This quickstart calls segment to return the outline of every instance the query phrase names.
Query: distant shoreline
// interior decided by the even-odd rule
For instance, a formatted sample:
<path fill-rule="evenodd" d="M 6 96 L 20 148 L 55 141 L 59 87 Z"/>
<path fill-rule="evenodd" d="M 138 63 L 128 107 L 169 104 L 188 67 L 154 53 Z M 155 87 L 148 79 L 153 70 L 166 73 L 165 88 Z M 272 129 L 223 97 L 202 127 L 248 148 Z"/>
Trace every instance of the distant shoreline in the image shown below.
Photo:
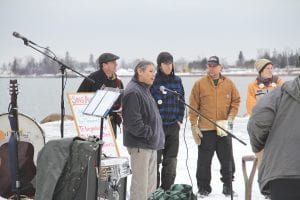
<path fill-rule="evenodd" d="M 0 78 L 40 78 L 61 78 L 61 75 L 21 75 L 12 76 L 8 75 L 0 75 Z M 204 73 L 177 73 L 175 74 L 181 77 L 194 77 L 207 75 Z M 223 75 L 228 76 L 256 76 L 259 74 L 255 73 L 222 73 Z M 299 72 L 293 73 L 274 73 L 275 75 L 282 76 L 295 76 L 300 75 L 300 70 Z M 131 77 L 134 75 L 132 74 L 121 74 L 117 76 L 120 77 Z M 68 75 L 68 78 L 80 78 L 80 76 L 74 75 Z"/>

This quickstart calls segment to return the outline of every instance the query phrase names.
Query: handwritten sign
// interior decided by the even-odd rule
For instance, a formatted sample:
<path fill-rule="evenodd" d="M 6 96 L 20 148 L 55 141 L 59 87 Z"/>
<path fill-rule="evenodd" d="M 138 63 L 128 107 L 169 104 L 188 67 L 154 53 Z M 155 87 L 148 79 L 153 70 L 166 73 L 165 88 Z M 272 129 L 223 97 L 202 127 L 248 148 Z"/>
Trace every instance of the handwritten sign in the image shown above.
<path fill-rule="evenodd" d="M 102 118 L 83 114 L 83 112 L 95 94 L 96 93 L 75 93 L 67 94 L 68 100 L 74 119 L 77 132 L 79 137 L 86 138 L 90 136 L 94 136 L 99 137 L 100 135 L 100 124 Z M 103 132 L 103 138 L 104 144 L 102 148 L 102 151 L 105 155 L 113 157 L 119 157 L 120 155 L 118 147 L 109 118 L 104 119 Z"/>

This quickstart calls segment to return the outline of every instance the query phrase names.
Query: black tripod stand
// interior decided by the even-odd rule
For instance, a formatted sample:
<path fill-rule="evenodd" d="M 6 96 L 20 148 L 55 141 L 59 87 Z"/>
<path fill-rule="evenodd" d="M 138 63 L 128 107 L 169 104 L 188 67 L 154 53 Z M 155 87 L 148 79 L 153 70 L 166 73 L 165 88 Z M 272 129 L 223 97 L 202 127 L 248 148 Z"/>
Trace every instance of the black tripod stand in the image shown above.
<path fill-rule="evenodd" d="M 230 183 L 231 199 L 233 199 L 232 181 L 233 173 L 232 169 L 233 167 L 233 155 L 232 142 L 232 138 L 236 139 L 236 140 L 245 145 L 247 144 L 241 140 L 234 135 L 229 131 L 225 129 L 221 126 L 216 123 L 216 122 L 212 120 L 208 117 L 201 113 L 197 110 L 192 107 L 188 104 L 186 104 L 181 95 L 175 91 L 168 89 L 163 86 L 161 86 L 160 89 L 163 92 L 169 92 L 175 96 L 176 96 L 178 101 L 182 103 L 187 107 L 194 111 L 195 112 L 201 117 L 202 117 L 207 120 L 211 123 L 225 132 L 229 136 L 227 141 L 230 148 L 229 150 L 230 160 L 228 168 L 229 166 L 230 178 Z"/>

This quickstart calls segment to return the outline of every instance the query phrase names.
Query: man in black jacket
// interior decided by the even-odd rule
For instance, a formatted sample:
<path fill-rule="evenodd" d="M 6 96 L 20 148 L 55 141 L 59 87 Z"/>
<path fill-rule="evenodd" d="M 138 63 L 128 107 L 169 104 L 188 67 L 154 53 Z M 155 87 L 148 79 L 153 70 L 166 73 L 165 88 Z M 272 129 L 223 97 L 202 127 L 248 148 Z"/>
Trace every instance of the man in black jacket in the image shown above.
<path fill-rule="evenodd" d="M 91 79 L 95 81 L 95 83 L 90 82 L 88 79 L 84 79 L 77 91 L 78 92 L 95 92 L 100 89 L 105 87 L 109 87 L 123 89 L 124 87 L 122 82 L 119 78 L 118 80 L 116 73 L 117 61 L 120 57 L 111 53 L 104 53 L 99 56 L 98 62 L 99 60 L 99 70 L 96 71 L 87 76 Z M 109 114 L 115 137 L 118 135 L 116 133 L 117 129 L 117 125 L 121 125 L 122 120 L 120 116 L 120 112 L 111 112 L 114 110 L 120 110 L 121 106 L 121 96 L 115 103 L 112 108 L 112 110 Z"/>

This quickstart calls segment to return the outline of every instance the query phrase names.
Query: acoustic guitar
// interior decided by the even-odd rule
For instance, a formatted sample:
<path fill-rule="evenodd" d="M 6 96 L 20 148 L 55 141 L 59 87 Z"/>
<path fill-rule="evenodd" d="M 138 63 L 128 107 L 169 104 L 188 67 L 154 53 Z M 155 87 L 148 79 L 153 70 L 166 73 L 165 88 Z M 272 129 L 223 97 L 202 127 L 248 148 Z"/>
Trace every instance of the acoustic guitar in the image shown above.
<path fill-rule="evenodd" d="M 5 134 L 10 134 L 9 141 L 0 146 L 0 196 L 6 198 L 21 199 L 18 197 L 25 195 L 29 197 L 34 196 L 35 190 L 31 182 L 36 174 L 36 167 L 33 160 L 34 152 L 34 148 L 32 144 L 28 142 L 23 141 L 19 141 L 20 135 L 18 117 L 17 97 L 18 93 L 18 87 L 17 80 L 10 80 L 10 89 L 11 101 L 9 105 L 9 114 L 8 118 L 11 127 L 11 131 Z"/>

